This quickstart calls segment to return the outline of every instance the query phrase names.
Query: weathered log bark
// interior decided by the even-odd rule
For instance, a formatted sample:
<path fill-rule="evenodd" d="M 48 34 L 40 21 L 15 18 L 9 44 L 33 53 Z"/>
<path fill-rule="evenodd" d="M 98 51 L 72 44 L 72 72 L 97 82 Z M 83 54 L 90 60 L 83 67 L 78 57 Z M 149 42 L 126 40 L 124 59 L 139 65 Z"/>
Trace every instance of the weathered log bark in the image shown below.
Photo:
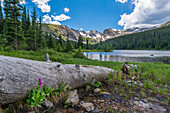
<path fill-rule="evenodd" d="M 72 65 L 66 64 L 66 65 L 59 63 L 56 62 L 50 63 L 38 61 L 29 60 L 18 58 L 3 56 L 0 55 L 0 104 L 7 104 L 9 103 L 18 101 L 26 97 L 31 89 L 38 86 L 38 78 L 41 77 L 44 84 L 40 87 L 43 88 L 49 86 L 55 88 L 56 88 L 63 82 L 68 83 L 68 87 L 70 87 L 74 88 L 82 86 L 86 84 L 90 81 L 93 80 L 93 82 L 100 81 L 104 80 L 113 70 L 112 70 L 108 68 L 96 66 L 86 66 Z"/>

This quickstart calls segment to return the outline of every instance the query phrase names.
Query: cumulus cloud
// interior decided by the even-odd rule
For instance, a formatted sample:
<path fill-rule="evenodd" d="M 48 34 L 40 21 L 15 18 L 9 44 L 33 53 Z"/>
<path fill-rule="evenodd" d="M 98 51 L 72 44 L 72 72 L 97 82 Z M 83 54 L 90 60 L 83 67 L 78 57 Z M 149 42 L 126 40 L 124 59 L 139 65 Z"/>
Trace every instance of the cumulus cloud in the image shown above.
<path fill-rule="evenodd" d="M 0 5 L 3 6 L 3 0 L 0 0 L 1 2 L 1 4 Z"/>
<path fill-rule="evenodd" d="M 128 0 L 116 0 L 116 2 L 124 3 L 128 2 Z"/>
<path fill-rule="evenodd" d="M 119 25 L 124 26 L 124 29 L 135 27 L 152 27 L 156 25 L 158 25 L 165 22 L 170 20 L 170 1 L 168 0 L 136 0 L 132 0 L 135 7 L 132 13 L 130 14 L 126 14 L 125 12 L 122 16 L 121 14 L 121 19 L 118 23 Z"/>
<path fill-rule="evenodd" d="M 83 29 L 84 28 L 80 28 L 81 32 Z"/>
<path fill-rule="evenodd" d="M 64 7 L 64 12 L 67 13 L 71 10 L 70 9 L 66 7 L 65 9 Z"/>
<path fill-rule="evenodd" d="M 20 0 L 20 4 L 26 4 L 28 3 L 24 1 L 26 0 Z"/>
<path fill-rule="evenodd" d="M 37 7 L 41 9 L 42 12 L 48 12 L 46 13 L 50 12 L 51 8 L 52 7 L 48 5 L 48 2 L 51 0 L 32 0 L 32 2 L 34 2 L 37 6 Z"/>
<path fill-rule="evenodd" d="M 71 19 L 71 17 L 64 15 L 66 14 L 62 14 L 58 16 L 53 16 L 52 14 L 52 18 L 57 21 L 64 21 L 70 19 Z"/>
<path fill-rule="evenodd" d="M 49 24 L 61 25 L 61 23 L 57 21 L 52 21 L 51 17 L 47 14 L 48 15 L 44 15 L 43 18 L 43 22 Z"/>

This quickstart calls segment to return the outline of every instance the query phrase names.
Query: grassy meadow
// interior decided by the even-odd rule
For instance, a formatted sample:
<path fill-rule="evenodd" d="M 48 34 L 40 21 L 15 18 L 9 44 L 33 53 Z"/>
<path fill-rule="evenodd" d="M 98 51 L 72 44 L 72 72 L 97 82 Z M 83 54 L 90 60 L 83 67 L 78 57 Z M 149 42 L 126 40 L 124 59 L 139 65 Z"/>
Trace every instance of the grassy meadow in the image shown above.
<path fill-rule="evenodd" d="M 122 99 L 122 101 L 128 101 L 130 98 L 137 97 L 139 100 L 147 98 L 149 101 L 150 97 L 157 97 L 161 105 L 162 104 L 167 108 L 168 108 L 170 101 L 169 95 L 170 91 L 169 87 L 170 83 L 170 65 L 161 63 L 137 63 L 129 62 L 129 64 L 134 64 L 138 66 L 138 69 L 136 73 L 132 67 L 129 71 L 130 74 L 128 75 L 123 76 L 123 75 L 121 71 L 122 62 L 100 61 L 87 59 L 86 57 L 78 58 L 77 59 L 76 52 L 70 52 L 66 53 L 62 52 L 58 52 L 53 50 L 47 49 L 48 50 L 30 51 L 22 51 L 24 50 L 17 51 L 13 51 L 9 52 L 5 51 L 0 51 L 0 55 L 2 55 L 21 58 L 29 59 L 39 61 L 44 61 L 45 58 L 45 54 L 48 53 L 52 62 L 59 62 L 65 64 L 69 64 L 88 65 L 101 66 L 111 68 L 114 70 L 114 74 L 109 76 L 107 80 L 103 81 L 101 88 L 103 92 L 104 91 L 108 90 L 107 91 L 112 93 L 113 97 L 118 97 Z M 118 71 L 120 72 L 116 74 L 117 70 Z M 143 84 L 142 86 L 139 84 Z"/>

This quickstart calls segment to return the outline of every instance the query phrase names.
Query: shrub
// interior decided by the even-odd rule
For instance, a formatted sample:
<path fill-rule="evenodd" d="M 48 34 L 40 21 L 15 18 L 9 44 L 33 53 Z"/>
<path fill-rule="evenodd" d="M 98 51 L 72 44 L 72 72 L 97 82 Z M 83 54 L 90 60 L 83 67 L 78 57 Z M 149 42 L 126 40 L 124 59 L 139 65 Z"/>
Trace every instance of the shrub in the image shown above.
<path fill-rule="evenodd" d="M 15 50 L 14 49 L 12 46 L 7 46 L 6 48 L 5 46 L 5 51 L 11 52 Z"/>
<path fill-rule="evenodd" d="M 82 52 L 81 45 L 78 50 L 78 52 L 77 50 L 74 56 L 76 58 L 83 58 L 87 59 L 83 53 Z"/>
<path fill-rule="evenodd" d="M 101 86 L 101 82 L 98 81 L 98 82 L 93 85 L 97 88 L 99 88 Z"/>

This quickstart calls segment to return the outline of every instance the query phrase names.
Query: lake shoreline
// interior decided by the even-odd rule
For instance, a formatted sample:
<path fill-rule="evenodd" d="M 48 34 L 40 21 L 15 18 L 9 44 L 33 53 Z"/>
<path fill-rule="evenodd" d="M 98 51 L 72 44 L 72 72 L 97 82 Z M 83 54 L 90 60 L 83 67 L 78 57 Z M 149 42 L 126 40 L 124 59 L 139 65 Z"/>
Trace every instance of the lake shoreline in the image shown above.
<path fill-rule="evenodd" d="M 170 57 L 167 56 L 157 57 L 152 56 L 154 57 L 133 57 L 119 56 L 112 56 L 110 59 L 110 61 L 119 62 L 146 62 L 150 63 L 155 62 L 161 62 L 166 64 L 170 64 Z"/>
<path fill-rule="evenodd" d="M 113 50 L 113 52 L 84 52 L 84 55 L 88 58 L 94 60 L 105 61 L 122 62 L 150 62 L 148 63 L 155 62 L 160 62 L 168 64 L 170 64 L 170 51 L 163 51 L 147 50 Z"/>

